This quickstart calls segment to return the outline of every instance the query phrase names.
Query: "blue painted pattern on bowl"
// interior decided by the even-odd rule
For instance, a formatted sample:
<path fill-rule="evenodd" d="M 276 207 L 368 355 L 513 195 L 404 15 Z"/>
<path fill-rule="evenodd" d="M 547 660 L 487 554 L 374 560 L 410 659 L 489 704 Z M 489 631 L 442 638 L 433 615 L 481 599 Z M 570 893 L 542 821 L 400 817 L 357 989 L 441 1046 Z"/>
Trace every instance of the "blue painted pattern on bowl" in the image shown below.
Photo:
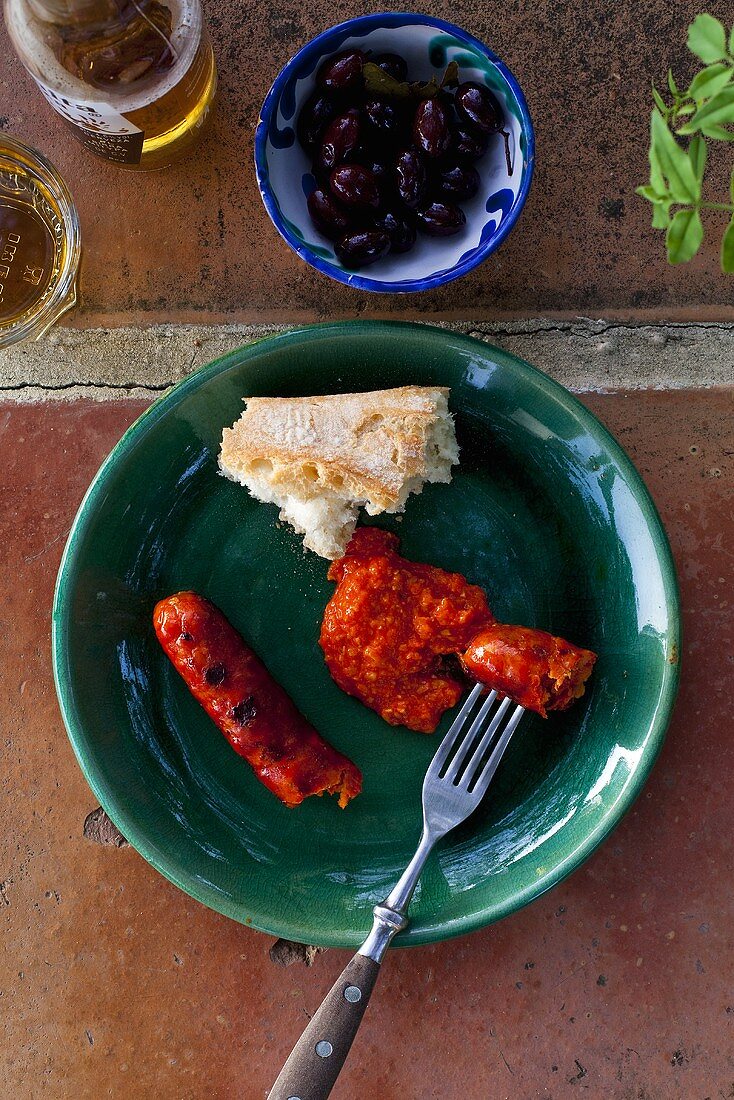
<path fill-rule="evenodd" d="M 390 13 L 358 17 L 329 29 L 303 47 L 280 72 L 266 98 L 256 132 L 255 159 L 258 183 L 266 209 L 280 234 L 304 261 L 335 279 L 365 291 L 406 292 L 430 289 L 468 273 L 498 247 L 518 218 L 529 190 L 534 166 L 534 132 L 522 91 L 508 68 L 481 42 L 452 24 L 420 14 Z M 311 224 L 306 199 L 315 186 L 309 158 L 296 140 L 295 127 L 300 108 L 314 89 L 316 72 L 324 58 L 351 46 L 368 53 L 396 52 L 406 57 L 411 80 L 427 80 L 436 73 L 441 74 L 450 61 L 457 61 L 462 81 L 470 80 L 488 85 L 502 105 L 509 142 L 512 173 L 508 173 L 503 136 L 495 134 L 484 157 L 476 163 L 482 182 L 477 196 L 461 203 L 467 218 L 466 226 L 453 237 L 431 238 L 419 234 L 415 248 L 409 253 L 389 255 L 368 268 L 355 272 L 344 267 L 336 256 L 332 243 Z"/>

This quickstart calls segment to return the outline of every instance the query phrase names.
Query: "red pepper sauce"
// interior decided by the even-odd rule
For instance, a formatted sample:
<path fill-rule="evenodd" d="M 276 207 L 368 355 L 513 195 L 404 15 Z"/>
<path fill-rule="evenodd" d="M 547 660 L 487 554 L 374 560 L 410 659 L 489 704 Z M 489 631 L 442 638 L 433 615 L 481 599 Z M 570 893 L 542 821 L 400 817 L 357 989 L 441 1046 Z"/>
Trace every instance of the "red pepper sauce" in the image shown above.
<path fill-rule="evenodd" d="M 160 601 L 153 612 L 154 627 L 160 644 L 194 696 L 217 725 L 237 753 L 246 758 L 258 779 L 287 806 L 296 806 L 310 795 L 339 794 L 339 805 L 343 807 L 361 791 L 361 772 L 352 762 L 327 743 L 297 710 L 296 706 L 218 608 L 194 592 L 182 592 Z"/>
<path fill-rule="evenodd" d="M 483 592 L 460 575 L 429 565 L 409 561 L 399 556 L 397 536 L 374 527 L 357 528 L 342 558 L 332 563 L 328 575 L 338 586 L 324 613 L 320 641 L 330 673 L 340 687 L 380 714 L 388 723 L 433 733 L 443 713 L 459 701 L 466 683 L 443 667 L 442 656 L 462 651 L 482 627 L 494 621 Z"/>

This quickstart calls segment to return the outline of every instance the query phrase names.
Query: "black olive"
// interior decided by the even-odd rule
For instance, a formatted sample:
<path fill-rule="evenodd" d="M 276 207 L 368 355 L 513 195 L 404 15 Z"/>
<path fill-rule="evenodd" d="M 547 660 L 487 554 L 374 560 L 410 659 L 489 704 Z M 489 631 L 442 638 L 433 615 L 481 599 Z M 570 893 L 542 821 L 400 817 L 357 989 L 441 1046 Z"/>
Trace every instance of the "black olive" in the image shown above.
<path fill-rule="evenodd" d="M 466 82 L 458 86 L 455 97 L 455 106 L 460 118 L 473 130 L 484 135 L 489 135 L 500 132 L 503 127 L 503 113 L 498 101 L 491 91 L 484 85 L 471 82 Z"/>
<path fill-rule="evenodd" d="M 357 164 L 346 164 L 335 168 L 331 174 L 330 181 L 331 191 L 337 199 L 346 205 L 352 207 L 377 208 L 379 204 L 379 191 L 375 177 L 369 169 Z"/>
<path fill-rule="evenodd" d="M 327 127 L 322 140 L 319 152 L 319 166 L 324 169 L 330 171 L 338 164 L 347 160 L 359 143 L 360 129 L 360 118 L 359 111 L 355 108 L 351 108 L 331 121 Z"/>
<path fill-rule="evenodd" d="M 326 236 L 334 239 L 340 236 L 349 228 L 350 222 L 349 216 L 329 193 L 321 189 L 316 189 L 309 196 L 307 203 L 309 214 L 314 225 Z"/>
<path fill-rule="evenodd" d="M 413 137 L 416 144 L 428 157 L 435 158 L 444 154 L 448 148 L 451 140 L 448 111 L 438 96 L 420 101 L 415 113 L 413 125 Z"/>
<path fill-rule="evenodd" d="M 408 67 L 407 63 L 403 57 L 394 53 L 384 53 L 376 56 L 373 60 L 376 65 L 394 79 L 400 82 L 405 81 L 408 71 Z"/>
<path fill-rule="evenodd" d="M 427 179 L 425 161 L 421 153 L 414 149 L 406 149 L 398 155 L 395 168 L 395 184 L 398 195 L 407 207 L 416 207 L 425 194 Z"/>
<path fill-rule="evenodd" d="M 445 87 L 426 99 L 373 94 L 365 89 L 363 66 L 367 57 L 397 82 L 409 79 L 407 60 L 396 53 L 374 55 L 350 48 L 325 59 L 316 73 L 316 88 L 299 113 L 297 128 L 299 142 L 313 157 L 312 170 L 318 184 L 306 201 L 312 222 L 322 234 L 334 241 L 335 253 L 346 268 L 356 269 L 375 262 L 390 252 L 403 254 L 414 246 L 418 229 L 431 236 L 445 236 L 459 232 L 467 221 L 459 203 L 476 195 L 481 187 L 481 176 L 470 163 L 485 154 L 490 135 L 500 132 L 505 136 L 506 154 L 509 136 L 504 130 L 503 107 L 489 88 L 480 83 L 464 82 L 456 89 Z"/>
<path fill-rule="evenodd" d="M 448 203 L 438 202 L 432 202 L 416 210 L 420 230 L 430 236 L 446 236 L 455 234 L 462 229 L 466 222 L 466 218 L 461 208 Z"/>
<path fill-rule="evenodd" d="M 320 67 L 316 76 L 316 84 L 329 91 L 342 92 L 348 89 L 360 87 L 362 82 L 364 55 L 360 50 L 348 50 L 337 54 L 327 59 Z"/>
<path fill-rule="evenodd" d="M 387 162 L 379 151 L 362 147 L 355 151 L 354 158 L 356 162 L 361 164 L 372 172 L 379 186 L 381 186 L 388 181 L 389 166 Z"/>
<path fill-rule="evenodd" d="M 324 130 L 337 111 L 337 107 L 333 99 L 322 92 L 314 92 L 300 110 L 296 128 L 299 142 L 304 150 L 309 153 L 314 152 L 318 145 Z"/>
<path fill-rule="evenodd" d="M 345 267 L 356 269 L 372 263 L 382 258 L 390 250 L 390 236 L 386 231 L 376 230 L 359 230 L 344 235 L 335 245 L 336 254 Z"/>
<path fill-rule="evenodd" d="M 480 186 L 480 176 L 476 169 L 469 165 L 454 165 L 448 164 L 436 173 L 433 191 L 450 199 L 460 200 L 469 199 L 476 194 Z"/>
<path fill-rule="evenodd" d="M 417 234 L 413 223 L 412 216 L 392 210 L 388 210 L 374 218 L 376 228 L 386 231 L 390 237 L 391 253 L 403 253 L 409 251 L 415 243 Z"/>
<path fill-rule="evenodd" d="M 383 137 L 391 137 L 396 135 L 400 125 L 400 115 L 395 105 L 387 100 L 376 97 L 371 97 L 365 101 L 362 109 L 365 117 L 372 130 Z"/>
<path fill-rule="evenodd" d="M 451 147 L 456 154 L 471 160 L 479 159 L 486 153 L 488 145 L 488 135 L 479 134 L 460 127 L 454 130 Z"/>

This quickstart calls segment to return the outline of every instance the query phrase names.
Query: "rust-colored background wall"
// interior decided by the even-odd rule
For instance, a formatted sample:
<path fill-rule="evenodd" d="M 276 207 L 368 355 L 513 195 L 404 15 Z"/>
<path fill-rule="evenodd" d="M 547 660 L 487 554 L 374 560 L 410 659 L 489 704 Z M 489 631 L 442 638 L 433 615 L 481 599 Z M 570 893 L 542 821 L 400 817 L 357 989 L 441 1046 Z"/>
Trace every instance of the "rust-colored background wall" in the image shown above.
<path fill-rule="evenodd" d="M 305 320 L 354 315 L 526 316 L 540 313 L 678 319 L 734 319 L 734 291 L 718 271 L 718 249 L 727 216 L 707 213 L 707 242 L 694 262 L 674 269 L 666 265 L 663 234 L 650 228 L 649 205 L 633 194 L 636 185 L 646 182 L 651 80 L 663 88 L 668 64 L 684 80 L 695 64 L 685 45 L 687 25 L 702 7 L 729 21 L 733 10 L 728 0 L 641 0 L 637 3 L 602 0 L 509 0 L 500 4 L 465 0 L 459 5 L 436 0 L 427 11 L 460 23 L 490 45 L 511 67 L 524 88 L 537 131 L 537 167 L 533 189 L 521 219 L 501 249 L 468 278 L 421 295 L 374 297 L 331 282 L 302 264 L 279 238 L 260 201 L 252 167 L 253 134 L 259 107 L 275 74 L 296 49 L 323 28 L 352 15 L 403 5 L 367 2 L 211 0 L 207 7 L 220 71 L 221 103 L 213 128 L 197 152 L 183 164 L 151 175 L 126 172 L 98 161 L 77 146 L 12 54 L 4 29 L 0 33 L 0 127 L 33 142 L 54 160 L 71 185 L 79 208 L 86 250 L 82 305 L 70 324 L 114 324 L 164 320 Z M 716 150 L 709 171 L 712 198 L 726 199 L 732 146 Z"/>

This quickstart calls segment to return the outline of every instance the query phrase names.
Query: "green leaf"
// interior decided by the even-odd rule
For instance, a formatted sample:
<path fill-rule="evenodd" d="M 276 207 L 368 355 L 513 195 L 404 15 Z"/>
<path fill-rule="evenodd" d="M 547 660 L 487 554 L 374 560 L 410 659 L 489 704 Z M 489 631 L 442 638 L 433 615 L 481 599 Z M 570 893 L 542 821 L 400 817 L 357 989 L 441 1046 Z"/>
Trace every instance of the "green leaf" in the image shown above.
<path fill-rule="evenodd" d="M 678 211 L 674 216 L 668 228 L 666 239 L 668 261 L 672 264 L 676 264 L 689 261 L 697 252 L 703 240 L 704 233 L 700 215 L 696 210 L 687 209 Z"/>
<path fill-rule="evenodd" d="M 734 131 L 729 131 L 719 125 L 703 125 L 700 129 L 701 134 L 712 139 L 730 142 L 734 142 Z"/>
<path fill-rule="evenodd" d="M 436 96 L 440 89 L 439 85 L 435 77 L 432 77 L 431 80 L 425 83 L 419 82 L 414 82 L 409 85 L 412 94 L 419 98 L 432 98 Z"/>
<path fill-rule="evenodd" d="M 709 14 L 705 13 L 699 15 L 689 27 L 688 32 L 687 43 L 689 50 L 707 64 L 723 59 L 727 55 L 726 44 L 726 32 L 722 23 Z"/>
<path fill-rule="evenodd" d="M 734 56 L 734 25 L 733 25 L 730 33 L 729 42 L 729 54 Z"/>
<path fill-rule="evenodd" d="M 658 229 L 667 229 L 670 223 L 669 205 L 657 204 L 653 206 L 652 219 L 652 227 Z"/>
<path fill-rule="evenodd" d="M 456 87 L 459 83 L 459 68 L 458 63 L 453 59 L 448 65 L 441 81 L 440 87 Z"/>
<path fill-rule="evenodd" d="M 433 98 L 445 86 L 459 85 L 459 71 L 458 64 L 453 61 L 449 63 L 443 76 L 439 82 L 435 74 L 427 83 L 415 82 L 409 85 L 412 94 L 419 98 Z"/>
<path fill-rule="evenodd" d="M 415 82 L 411 83 L 398 81 L 383 70 L 373 62 L 365 62 L 363 70 L 366 91 L 379 95 L 404 99 L 413 97 L 420 98 L 430 98 L 438 94 L 442 87 L 458 85 L 459 75 L 459 70 L 457 62 L 453 61 L 448 64 L 440 83 L 435 75 L 427 82 Z"/>
<path fill-rule="evenodd" d="M 658 193 L 653 187 L 647 185 L 636 188 L 636 193 L 651 203 L 653 207 L 652 214 L 652 228 L 663 229 L 668 227 L 670 220 L 670 208 L 673 200 L 669 193 L 663 194 Z"/>
<path fill-rule="evenodd" d="M 693 167 L 694 172 L 700 184 L 703 178 L 707 160 L 707 146 L 705 141 L 700 135 L 696 135 L 691 142 L 688 150 L 689 158 Z"/>
<path fill-rule="evenodd" d="M 651 139 L 648 152 L 648 156 L 650 167 L 650 183 L 653 188 L 661 193 L 667 191 L 667 188 L 663 174 L 661 163 L 657 147 L 651 135 Z"/>
<path fill-rule="evenodd" d="M 667 81 L 669 89 L 672 95 L 676 97 L 680 94 L 673 75 L 672 71 L 669 67 L 667 75 Z"/>
<path fill-rule="evenodd" d="M 729 85 L 701 106 L 690 120 L 681 127 L 679 131 L 682 134 L 692 133 L 702 128 L 702 124 L 710 125 L 714 124 L 719 125 L 734 122 L 734 85 Z"/>
<path fill-rule="evenodd" d="M 668 227 L 670 220 L 670 207 L 673 201 L 672 197 L 669 192 L 661 193 L 652 186 L 646 185 L 635 188 L 635 193 L 644 198 L 651 203 L 653 207 L 652 214 L 652 228 L 663 229 Z"/>
<path fill-rule="evenodd" d="M 687 94 L 699 103 L 714 96 L 731 82 L 734 72 L 731 66 L 723 63 L 717 62 L 701 70 L 692 81 Z"/>
<path fill-rule="evenodd" d="M 648 185 L 636 187 L 635 193 L 653 203 L 662 203 L 671 201 L 669 193 L 662 194 L 656 190 L 653 186 Z"/>
<path fill-rule="evenodd" d="M 654 101 L 663 116 L 666 117 L 669 110 L 661 96 L 653 84 L 652 87 L 652 93 Z"/>
<path fill-rule="evenodd" d="M 373 62 L 366 62 L 363 67 L 363 73 L 366 90 L 375 94 L 403 98 L 407 98 L 411 95 L 408 83 L 398 81 Z"/>
<path fill-rule="evenodd" d="M 675 116 L 687 116 L 693 114 L 696 109 L 696 103 L 686 103 L 681 106 L 675 108 Z"/>
<path fill-rule="evenodd" d="M 722 272 L 734 274 L 734 216 L 728 225 L 724 234 L 721 247 L 721 266 Z"/>
<path fill-rule="evenodd" d="M 658 186 L 652 174 L 653 157 L 656 158 L 663 176 L 667 179 L 674 201 L 684 203 L 697 201 L 700 196 L 700 184 L 696 177 L 690 160 L 687 154 L 676 141 L 659 112 L 653 109 L 651 121 L 651 185 Z"/>

